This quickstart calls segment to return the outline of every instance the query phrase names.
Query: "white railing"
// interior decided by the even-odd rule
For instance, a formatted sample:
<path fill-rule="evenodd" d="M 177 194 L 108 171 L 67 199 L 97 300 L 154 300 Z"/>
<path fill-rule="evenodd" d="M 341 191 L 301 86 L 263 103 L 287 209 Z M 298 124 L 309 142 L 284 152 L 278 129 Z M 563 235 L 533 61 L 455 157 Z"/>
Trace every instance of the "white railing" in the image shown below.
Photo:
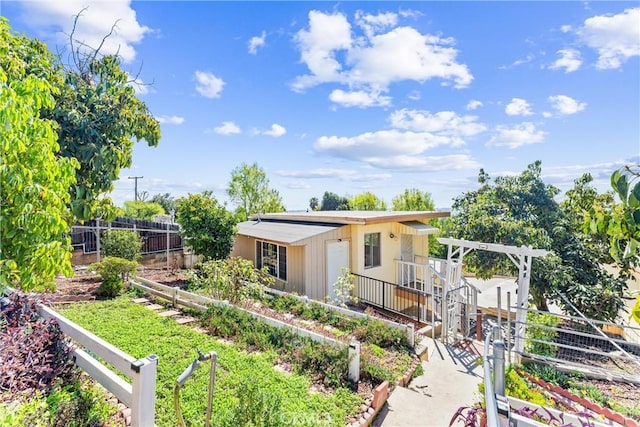
<path fill-rule="evenodd" d="M 131 408 L 131 427 L 147 427 L 155 425 L 155 394 L 158 358 L 153 355 L 138 360 L 86 330 L 50 308 L 41 304 L 39 308 L 39 314 L 46 320 L 55 319 L 62 332 L 82 347 L 74 351 L 75 363 L 89 375 L 125 404 Z M 99 357 L 132 380 L 130 384 L 89 354 L 87 350 Z"/>

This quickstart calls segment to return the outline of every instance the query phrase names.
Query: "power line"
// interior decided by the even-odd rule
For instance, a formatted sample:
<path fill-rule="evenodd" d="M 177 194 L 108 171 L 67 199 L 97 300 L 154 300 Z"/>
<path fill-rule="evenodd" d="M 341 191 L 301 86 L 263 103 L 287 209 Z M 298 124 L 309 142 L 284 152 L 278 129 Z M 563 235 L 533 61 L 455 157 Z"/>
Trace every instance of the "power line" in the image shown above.
<path fill-rule="evenodd" d="M 138 185 L 138 179 L 142 179 L 145 177 L 141 176 L 135 176 L 131 177 L 131 176 L 127 178 L 129 179 L 133 179 L 135 180 L 134 193 L 135 191 L 134 200 L 137 201 L 138 201 L 138 189 L 137 191 Z"/>

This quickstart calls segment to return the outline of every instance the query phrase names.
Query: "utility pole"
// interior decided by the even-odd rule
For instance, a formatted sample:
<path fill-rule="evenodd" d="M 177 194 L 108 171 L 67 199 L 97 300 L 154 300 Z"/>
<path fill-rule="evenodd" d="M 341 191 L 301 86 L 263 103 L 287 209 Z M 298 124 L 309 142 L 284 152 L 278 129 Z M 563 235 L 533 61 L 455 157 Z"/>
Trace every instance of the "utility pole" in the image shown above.
<path fill-rule="evenodd" d="M 138 185 L 138 179 L 142 179 L 145 177 L 141 176 L 129 176 L 128 179 L 134 179 L 135 181 L 135 185 L 134 189 L 135 195 L 135 201 L 138 201 L 138 194 L 137 187 L 138 189 L 137 183 Z"/>

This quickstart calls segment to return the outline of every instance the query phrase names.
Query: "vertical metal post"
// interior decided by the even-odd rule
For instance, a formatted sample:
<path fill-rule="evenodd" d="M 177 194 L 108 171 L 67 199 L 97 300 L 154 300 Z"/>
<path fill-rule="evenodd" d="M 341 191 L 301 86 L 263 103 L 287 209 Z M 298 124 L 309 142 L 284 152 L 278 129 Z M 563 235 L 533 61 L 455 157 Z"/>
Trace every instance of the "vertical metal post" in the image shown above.
<path fill-rule="evenodd" d="M 101 248 L 100 239 L 101 241 L 100 232 L 100 218 L 96 218 L 96 251 L 97 249 L 96 261 L 99 262 L 101 261 Z"/>
<path fill-rule="evenodd" d="M 131 423 L 132 427 L 146 427 L 155 425 L 155 393 L 157 372 L 158 356 L 151 355 L 146 358 L 137 360 L 131 363 L 131 367 L 133 374 L 131 417 Z"/>
<path fill-rule="evenodd" d="M 510 323 L 511 321 L 510 317 L 511 313 L 510 311 L 511 303 L 511 295 L 510 291 L 508 292 L 507 293 L 507 311 L 506 315 L 507 323 L 507 341 L 508 363 L 511 363 L 512 359 L 511 358 L 511 327 Z"/>
<path fill-rule="evenodd" d="M 498 327 L 502 328 L 501 319 L 501 288 L 499 285 L 497 288 L 497 321 Z"/>
<path fill-rule="evenodd" d="M 166 232 L 166 250 L 167 266 L 168 271 L 170 268 L 170 240 L 169 223 L 167 223 L 166 226 L 167 231 Z"/>
<path fill-rule="evenodd" d="M 504 343 L 502 340 L 495 340 L 493 343 L 493 355 L 494 377 L 494 390 L 496 395 L 505 396 L 505 359 L 504 350 L 505 352 Z"/>
<path fill-rule="evenodd" d="M 360 349 L 361 345 L 359 341 L 355 340 L 349 344 L 348 354 L 349 360 L 349 368 L 348 377 L 351 381 L 355 383 L 359 381 L 360 371 Z"/>
<path fill-rule="evenodd" d="M 385 292 L 386 286 L 385 282 L 382 282 L 382 308 L 385 309 L 386 309 L 385 300 Z"/>

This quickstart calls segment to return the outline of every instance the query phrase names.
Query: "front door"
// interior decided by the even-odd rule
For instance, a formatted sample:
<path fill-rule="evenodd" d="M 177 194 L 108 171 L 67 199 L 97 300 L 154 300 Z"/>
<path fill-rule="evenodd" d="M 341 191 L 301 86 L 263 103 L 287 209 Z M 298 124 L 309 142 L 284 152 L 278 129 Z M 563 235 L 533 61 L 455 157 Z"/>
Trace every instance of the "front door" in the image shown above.
<path fill-rule="evenodd" d="M 334 285 L 338 279 L 343 273 L 344 268 L 350 269 L 350 261 L 349 250 L 350 246 L 348 240 L 327 241 L 326 250 L 326 265 L 327 269 L 326 273 L 327 281 L 327 294 L 334 302 L 336 299 L 336 295 L 334 289 Z"/>

